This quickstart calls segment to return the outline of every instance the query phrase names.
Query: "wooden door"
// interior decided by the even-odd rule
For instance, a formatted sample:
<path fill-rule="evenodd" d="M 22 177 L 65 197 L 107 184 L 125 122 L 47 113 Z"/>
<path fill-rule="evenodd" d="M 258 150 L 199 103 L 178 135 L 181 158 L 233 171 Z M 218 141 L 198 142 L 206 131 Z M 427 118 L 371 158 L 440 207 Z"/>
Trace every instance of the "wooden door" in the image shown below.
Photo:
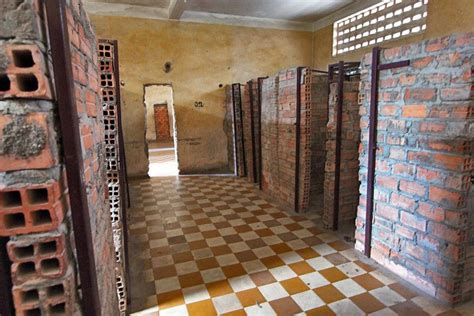
<path fill-rule="evenodd" d="M 155 104 L 154 107 L 155 128 L 156 132 L 156 139 L 158 142 L 163 141 L 171 141 L 170 129 L 170 125 L 168 109 L 167 104 Z"/>

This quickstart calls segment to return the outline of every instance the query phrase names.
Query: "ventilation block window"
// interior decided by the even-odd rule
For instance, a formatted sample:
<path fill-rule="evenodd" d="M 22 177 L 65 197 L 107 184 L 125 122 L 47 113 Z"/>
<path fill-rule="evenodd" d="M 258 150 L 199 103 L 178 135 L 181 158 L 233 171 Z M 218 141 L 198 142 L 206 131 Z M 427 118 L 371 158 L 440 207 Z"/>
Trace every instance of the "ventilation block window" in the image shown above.
<path fill-rule="evenodd" d="M 428 0 L 384 0 L 377 4 L 335 22 L 333 26 L 333 56 L 356 50 L 381 43 L 386 41 L 393 40 L 423 32 L 426 28 L 426 21 Z"/>

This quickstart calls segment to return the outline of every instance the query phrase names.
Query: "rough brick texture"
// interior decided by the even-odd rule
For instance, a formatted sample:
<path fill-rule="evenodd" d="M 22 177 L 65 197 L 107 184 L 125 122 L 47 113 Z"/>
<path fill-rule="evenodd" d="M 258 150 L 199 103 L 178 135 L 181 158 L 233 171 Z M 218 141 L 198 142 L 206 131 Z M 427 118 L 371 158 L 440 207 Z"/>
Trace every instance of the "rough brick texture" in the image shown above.
<path fill-rule="evenodd" d="M 262 91 L 262 190 L 290 209 L 295 208 L 296 137 L 296 115 L 297 89 L 300 89 L 301 102 L 300 147 L 299 199 L 298 204 L 299 211 L 305 211 L 309 203 L 309 194 L 311 159 L 311 71 L 305 68 L 302 70 L 300 87 L 297 87 L 297 68 L 293 68 L 281 71 L 276 76 L 263 80 Z"/>
<path fill-rule="evenodd" d="M 247 174 L 247 177 L 250 182 L 258 183 L 260 174 L 259 157 L 260 153 L 259 148 L 259 119 L 260 114 L 259 111 L 259 79 L 253 79 L 244 86 L 244 94 L 242 107 L 243 113 L 243 123 L 245 158 Z"/>
<path fill-rule="evenodd" d="M 16 315 L 20 316 L 35 315 L 73 315 L 75 311 L 76 291 L 76 286 L 73 271 L 69 269 L 64 277 L 47 283 L 33 284 L 28 284 L 13 287 L 13 297 L 16 310 Z"/>
<path fill-rule="evenodd" d="M 357 211 L 357 207 L 359 199 L 359 182 L 355 180 L 358 176 L 359 167 L 358 154 L 358 149 L 360 141 L 360 120 L 358 100 L 359 92 L 359 79 L 356 77 L 349 81 L 343 81 L 342 129 L 340 146 L 341 152 L 338 219 L 340 223 L 351 221 L 355 219 Z M 337 120 L 338 83 L 330 83 L 329 102 L 329 113 L 326 136 L 327 140 L 326 145 L 326 160 L 324 178 L 324 196 L 323 221 L 326 226 L 332 226 L 334 217 L 335 167 L 336 136 Z"/>
<path fill-rule="evenodd" d="M 442 300 L 453 303 L 472 298 L 473 233 L 472 204 L 468 206 L 467 201 L 472 198 L 474 111 L 472 96 L 474 39 L 474 33 L 460 34 L 401 47 L 383 50 L 381 54 L 381 64 L 409 59 L 411 66 L 380 72 L 378 131 L 372 249 L 372 257 L 418 287 Z M 363 251 L 366 195 L 368 120 L 371 54 L 363 58 L 361 90 L 366 96 L 360 111 L 361 115 L 362 143 L 360 151 L 360 164 L 361 196 L 357 221 L 356 248 Z"/>
<path fill-rule="evenodd" d="M 311 92 L 311 154 L 310 199 L 310 206 L 312 211 L 321 209 L 323 200 L 326 153 L 326 135 L 328 116 L 328 80 L 327 75 L 324 75 L 315 73 L 312 77 Z"/>
<path fill-rule="evenodd" d="M 0 5 L 0 188 L 2 216 L 0 220 L 1 234 L 10 238 L 8 245 L 13 280 L 16 284 L 13 289 L 14 303 L 17 315 L 81 314 L 80 296 L 76 295 L 77 285 L 75 246 L 71 229 L 70 208 L 61 147 L 59 143 L 61 139 L 54 89 L 50 50 L 45 37 L 46 24 L 43 1 L 27 0 L 23 1 L 3 1 Z M 105 199 L 105 157 L 103 122 L 99 97 L 98 70 L 98 61 L 95 57 L 96 41 L 81 1 L 72 0 L 67 3 L 67 17 L 74 77 L 76 106 L 82 140 L 84 166 L 83 181 L 87 190 L 96 259 L 97 275 L 102 306 L 101 315 L 118 315 L 114 267 L 115 258 L 113 248 L 110 215 Z"/>
<path fill-rule="evenodd" d="M 0 190 L 0 236 L 12 236 L 32 233 L 49 231 L 57 228 L 63 221 L 65 212 L 68 208 L 66 199 L 67 195 L 66 187 L 64 181 L 53 181 L 46 183 L 37 185 L 33 184 L 23 187 L 16 187 L 12 186 L 6 189 Z"/>

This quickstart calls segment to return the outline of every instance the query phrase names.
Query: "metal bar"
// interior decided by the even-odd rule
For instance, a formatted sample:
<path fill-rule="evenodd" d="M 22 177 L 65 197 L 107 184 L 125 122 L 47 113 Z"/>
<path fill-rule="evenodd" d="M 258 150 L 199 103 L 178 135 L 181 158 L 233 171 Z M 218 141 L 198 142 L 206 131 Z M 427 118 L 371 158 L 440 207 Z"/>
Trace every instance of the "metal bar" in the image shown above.
<path fill-rule="evenodd" d="M 299 191 L 300 187 L 299 183 L 300 177 L 300 149 L 301 143 L 300 145 L 301 129 L 301 75 L 303 67 L 298 67 L 296 75 L 296 88 L 297 86 L 296 95 L 296 121 L 295 125 L 296 129 L 295 134 L 295 142 L 296 146 L 295 151 L 295 189 L 294 196 L 295 194 L 294 208 L 295 212 L 299 212 Z"/>
<path fill-rule="evenodd" d="M 371 253 L 372 221 L 373 217 L 373 199 L 374 193 L 375 171 L 376 147 L 377 127 L 378 105 L 378 80 L 379 74 L 378 70 L 379 66 L 379 62 L 380 48 L 375 46 L 372 50 L 371 81 L 371 93 L 369 115 L 369 125 L 368 148 L 368 165 L 367 184 L 366 207 L 366 214 L 365 237 L 364 252 L 367 257 L 370 257 Z"/>
<path fill-rule="evenodd" d="M 12 292 L 11 267 L 11 263 L 8 257 L 6 245 L 10 238 L 0 237 L 0 315 L 4 315 L 6 316 L 15 314 L 12 296 Z"/>
<path fill-rule="evenodd" d="M 240 123 L 240 134 L 242 145 L 242 158 L 244 170 L 243 176 L 247 176 L 247 168 L 246 159 L 245 146 L 244 131 L 243 118 L 242 101 L 242 97 L 241 86 L 242 85 L 238 84 L 239 103 Z"/>
<path fill-rule="evenodd" d="M 82 180 L 84 166 L 82 152 L 80 133 L 76 108 L 75 96 L 70 48 L 66 15 L 66 7 L 65 0 L 45 0 L 46 5 L 49 37 L 50 39 L 55 88 L 57 99 L 59 118 L 62 136 L 62 144 L 64 152 L 64 159 L 66 167 L 72 218 L 73 230 L 75 238 L 82 297 L 82 306 L 85 315 L 97 316 L 101 314 L 100 303 L 95 264 L 95 257 L 90 222 L 90 217 L 85 186 Z"/>
<path fill-rule="evenodd" d="M 238 157 L 237 138 L 236 114 L 235 95 L 234 88 L 236 84 L 232 84 L 231 87 L 232 102 L 233 120 L 234 141 L 234 174 L 236 177 L 239 173 Z"/>
<path fill-rule="evenodd" d="M 382 64 L 378 66 L 378 70 L 380 71 L 385 70 L 396 68 L 405 67 L 410 65 L 410 61 L 409 60 L 405 60 L 403 61 L 395 62 L 386 64 Z"/>
<path fill-rule="evenodd" d="M 258 107 L 259 111 L 258 124 L 259 133 L 258 138 L 259 153 L 258 166 L 258 183 L 260 191 L 262 188 L 262 141 L 261 143 L 262 137 L 261 135 L 262 131 L 262 125 L 261 121 L 262 111 L 262 88 L 263 80 L 269 77 L 259 77 L 258 80 Z"/>
<path fill-rule="evenodd" d="M 371 79 L 371 93 L 369 115 L 368 157 L 367 187 L 366 202 L 366 215 L 365 232 L 364 253 L 367 257 L 371 257 L 371 248 L 372 230 L 374 199 L 375 176 L 377 141 L 378 108 L 378 91 L 379 71 L 408 66 L 411 62 L 408 60 L 385 64 L 380 65 L 380 47 L 373 47 L 372 52 Z"/>
<path fill-rule="evenodd" d="M 128 225 L 127 210 L 130 206 L 130 195 L 127 176 L 125 149 L 123 133 L 121 105 L 120 84 L 119 63 L 118 40 L 112 40 L 111 42 L 114 48 L 113 63 L 113 70 L 115 81 L 115 91 L 117 114 L 117 131 L 119 144 L 120 172 L 119 170 L 120 180 L 120 186 L 122 202 L 121 205 L 122 232 L 124 252 L 124 262 L 125 284 L 130 286 L 130 277 L 129 254 L 128 242 L 129 238 L 128 233 Z M 131 292 L 129 288 L 127 292 L 127 309 L 131 302 Z"/>
<path fill-rule="evenodd" d="M 337 113 L 336 120 L 336 128 L 335 151 L 335 161 L 334 184 L 334 191 L 333 212 L 333 216 L 332 229 L 337 231 L 339 220 L 339 210 L 340 188 L 340 177 L 341 155 L 341 148 L 342 126 L 342 116 L 344 92 L 344 62 L 340 61 L 339 63 L 337 99 L 336 109 Z"/>
<path fill-rule="evenodd" d="M 256 155 L 255 132 L 254 127 L 255 129 L 253 102 L 254 104 L 253 87 L 253 80 L 250 80 L 247 84 L 249 91 L 250 113 L 250 124 L 251 132 L 252 150 L 253 166 L 252 164 L 253 172 L 253 182 L 257 184 L 257 170 Z"/>
<path fill-rule="evenodd" d="M 319 70 L 315 69 L 311 69 L 311 71 L 317 73 L 328 74 L 328 72 L 326 71 Z"/>

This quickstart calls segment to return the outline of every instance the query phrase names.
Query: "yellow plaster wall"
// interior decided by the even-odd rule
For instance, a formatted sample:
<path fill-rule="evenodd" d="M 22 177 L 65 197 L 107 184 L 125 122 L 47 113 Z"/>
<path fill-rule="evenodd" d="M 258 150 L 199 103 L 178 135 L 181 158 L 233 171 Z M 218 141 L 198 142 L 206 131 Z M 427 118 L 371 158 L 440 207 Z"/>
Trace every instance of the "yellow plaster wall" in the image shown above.
<path fill-rule="evenodd" d="M 440 37 L 454 33 L 474 31 L 474 0 L 430 0 L 428 6 L 427 29 L 421 34 L 394 41 L 382 43 L 381 47 L 394 47 L 406 44 L 417 42 L 422 40 Z M 354 52 L 342 54 L 332 58 L 332 39 L 333 33 L 332 24 L 314 32 L 313 37 L 313 67 L 319 69 L 327 69 L 328 64 L 334 63 L 340 60 L 349 61 L 360 61 L 363 55 L 371 50 L 371 48 L 362 49 Z"/>
<path fill-rule="evenodd" d="M 223 172 L 227 166 L 227 140 L 223 129 L 225 85 L 237 82 L 245 82 L 254 77 L 274 74 L 281 69 L 303 65 L 310 65 L 312 60 L 312 32 L 307 32 L 276 30 L 144 19 L 126 17 L 90 16 L 98 38 L 113 39 L 118 40 L 119 52 L 120 75 L 125 84 L 121 87 L 122 99 L 124 136 L 128 171 L 130 175 L 146 175 L 148 168 L 148 162 L 145 150 L 145 108 L 143 102 L 144 84 L 157 83 L 171 83 L 173 87 L 178 139 L 178 152 L 179 168 L 182 173 Z M 173 62 L 173 70 L 169 73 L 163 72 L 163 65 L 168 61 Z M 199 108 L 194 107 L 194 101 L 202 101 L 205 107 Z"/>

